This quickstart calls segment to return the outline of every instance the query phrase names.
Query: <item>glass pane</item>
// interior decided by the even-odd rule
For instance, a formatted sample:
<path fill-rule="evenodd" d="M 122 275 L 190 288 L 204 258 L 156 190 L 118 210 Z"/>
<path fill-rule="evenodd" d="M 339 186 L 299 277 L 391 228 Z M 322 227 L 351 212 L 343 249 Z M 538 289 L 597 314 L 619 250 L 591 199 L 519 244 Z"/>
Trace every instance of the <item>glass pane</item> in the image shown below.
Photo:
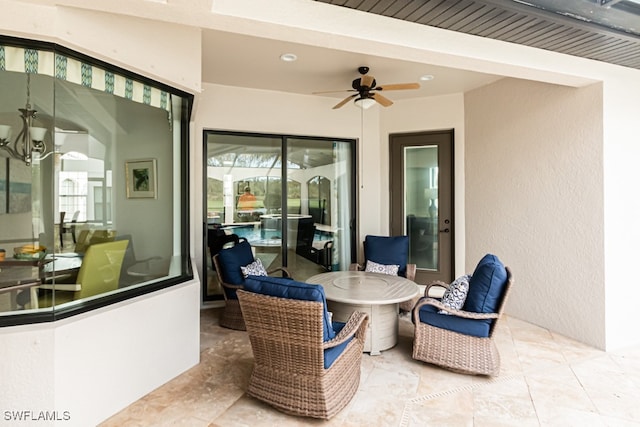
<path fill-rule="evenodd" d="M 74 307 L 85 301 L 187 274 L 188 260 L 184 254 L 188 242 L 181 234 L 185 224 L 182 173 L 182 148 L 186 146 L 187 98 L 129 75 L 126 79 L 104 64 L 97 65 L 87 57 L 77 58 L 67 50 L 64 54 L 55 49 L 25 48 L 22 40 L 18 46 L 3 46 L 3 54 L 11 66 L 0 69 L 0 186 L 0 245 L 7 259 L 0 270 L 0 317 L 16 309 L 23 313 L 49 311 L 60 305 Z M 144 188 L 135 184 L 135 172 L 142 172 L 148 179 Z M 126 81 L 126 90 L 120 90 L 119 84 Z"/>
<path fill-rule="evenodd" d="M 421 146 L 419 147 L 406 147 L 404 153 L 404 177 L 405 199 L 404 204 L 407 221 L 405 231 L 410 240 L 409 263 L 416 263 L 418 269 L 439 270 L 439 259 L 438 252 L 439 248 L 438 217 L 438 146 Z"/>
<path fill-rule="evenodd" d="M 269 269 L 282 266 L 281 248 L 282 244 L 282 226 L 279 220 L 282 210 L 282 151 L 282 139 L 268 136 L 252 136 L 209 133 L 207 137 L 207 212 L 208 234 L 207 279 L 206 296 L 213 299 L 223 297 L 212 262 L 212 255 L 218 252 L 227 235 L 234 234 L 248 240 L 255 252 L 255 256 L 260 259 L 265 267 Z M 293 193 L 299 192 L 297 183 L 288 183 L 286 188 Z"/>
<path fill-rule="evenodd" d="M 221 250 L 216 243 L 225 240 L 230 233 L 245 237 L 252 245 L 255 254 L 269 270 L 284 265 L 297 280 L 303 280 L 315 274 L 333 269 L 347 269 L 351 262 L 352 242 L 350 225 L 353 217 L 353 142 L 273 136 L 220 133 L 211 132 L 206 134 L 207 164 L 207 202 L 208 242 L 206 298 L 214 299 L 222 295 L 212 263 L 211 254 Z M 283 168 L 286 164 L 286 182 L 283 183 Z M 283 157 L 283 146 L 287 150 Z"/>
<path fill-rule="evenodd" d="M 287 139 L 288 179 L 300 183 L 300 192 L 288 194 L 288 268 L 295 270 L 295 277 L 303 280 L 313 275 L 330 270 L 347 270 L 351 260 L 351 235 L 350 224 L 353 217 L 352 207 L 353 175 L 352 167 L 353 143 L 329 140 L 302 139 Z"/>

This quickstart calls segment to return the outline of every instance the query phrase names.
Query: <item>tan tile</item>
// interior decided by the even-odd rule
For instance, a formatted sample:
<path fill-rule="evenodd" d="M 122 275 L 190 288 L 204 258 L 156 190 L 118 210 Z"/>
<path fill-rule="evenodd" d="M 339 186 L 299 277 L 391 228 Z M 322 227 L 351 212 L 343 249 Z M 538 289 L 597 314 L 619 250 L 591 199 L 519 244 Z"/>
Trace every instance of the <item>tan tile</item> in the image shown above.
<path fill-rule="evenodd" d="M 503 426 L 511 425 L 526 426 L 538 426 L 538 419 L 524 378 L 517 377 L 506 380 L 488 383 L 483 386 L 473 389 L 473 412 L 474 426 Z"/>
<path fill-rule="evenodd" d="M 240 399 L 223 414 L 212 421 L 212 425 L 220 427 L 255 427 L 259 426 L 274 427 L 296 427 L 306 425 L 324 425 L 325 421 L 289 415 L 279 411 L 272 407 L 258 400 L 245 395 Z"/>
<path fill-rule="evenodd" d="M 402 426 L 412 427 L 433 426 L 474 426 L 473 403 L 473 394 L 471 390 L 460 390 L 459 392 L 440 395 L 441 396 L 414 399 L 405 409 L 405 417 L 404 415 Z"/>
<path fill-rule="evenodd" d="M 597 412 L 583 411 L 577 410 L 573 408 L 556 405 L 558 406 L 546 408 L 543 413 L 538 412 L 539 421 L 541 426 L 550 427 L 601 427 L 616 426 L 619 424 L 608 424 L 606 420 Z"/>
<path fill-rule="evenodd" d="M 588 360 L 581 363 L 572 365 L 573 370 L 600 414 L 640 423 L 640 405 L 638 405 L 640 393 L 640 387 L 637 383 L 636 378 L 628 372 L 623 371 L 619 364 L 612 359 L 616 356 L 604 355 L 604 356 Z"/>
<path fill-rule="evenodd" d="M 551 421 L 560 418 L 564 419 L 561 413 L 577 413 L 581 418 L 587 418 L 588 414 L 599 415 L 594 404 L 571 368 L 563 365 L 548 371 L 535 373 L 526 377 L 530 395 L 537 413 L 541 420 Z"/>

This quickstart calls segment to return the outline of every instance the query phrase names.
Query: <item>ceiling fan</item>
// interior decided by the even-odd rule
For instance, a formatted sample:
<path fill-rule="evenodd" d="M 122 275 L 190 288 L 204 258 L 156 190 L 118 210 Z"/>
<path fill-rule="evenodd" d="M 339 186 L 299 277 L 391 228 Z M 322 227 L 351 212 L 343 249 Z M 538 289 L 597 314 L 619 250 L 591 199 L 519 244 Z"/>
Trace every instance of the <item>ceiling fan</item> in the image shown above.
<path fill-rule="evenodd" d="M 343 106 L 352 99 L 356 98 L 354 103 L 362 102 L 363 108 L 367 108 L 376 102 L 385 107 L 392 106 L 393 102 L 379 93 L 381 91 L 399 90 L 416 89 L 420 88 L 419 83 L 404 83 L 376 86 L 377 82 L 372 75 L 368 75 L 369 67 L 362 66 L 357 69 L 361 76 L 352 81 L 352 89 L 333 91 L 313 92 L 313 94 L 320 94 L 342 92 L 357 92 L 347 97 L 333 107 L 333 109 L 337 109 Z"/>

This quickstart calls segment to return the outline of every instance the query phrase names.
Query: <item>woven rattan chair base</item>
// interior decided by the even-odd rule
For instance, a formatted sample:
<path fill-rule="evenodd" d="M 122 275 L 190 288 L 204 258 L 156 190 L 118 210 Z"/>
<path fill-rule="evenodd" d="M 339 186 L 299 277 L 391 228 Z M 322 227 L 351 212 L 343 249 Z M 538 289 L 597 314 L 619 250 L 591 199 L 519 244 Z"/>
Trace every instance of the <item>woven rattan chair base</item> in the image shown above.
<path fill-rule="evenodd" d="M 224 309 L 221 314 L 219 321 L 220 326 L 231 329 L 245 331 L 246 329 L 244 320 L 238 300 L 228 299 L 225 302 L 226 304 Z"/>
<path fill-rule="evenodd" d="M 252 396 L 269 404 L 281 411 L 290 414 L 325 419 L 329 419 L 342 410 L 352 399 L 358 388 L 360 380 L 360 369 L 353 369 L 354 364 L 359 367 L 362 354 L 362 349 L 354 341 L 330 368 L 319 375 L 306 375 L 300 374 L 294 375 L 289 371 L 281 371 L 265 366 L 255 366 L 251 376 L 247 393 Z"/>
<path fill-rule="evenodd" d="M 255 361 L 247 392 L 251 396 L 267 403 L 285 413 L 328 420 L 349 404 L 359 387 L 361 362 L 367 323 L 366 313 L 354 313 L 335 340 L 349 340 L 347 346 L 328 369 L 324 369 L 324 348 L 339 343 L 323 342 L 323 304 L 319 302 L 305 301 L 265 296 L 243 291 L 237 291 L 245 314 L 245 319 Z"/>
<path fill-rule="evenodd" d="M 500 358 L 499 353 L 492 338 L 482 338 L 462 334 L 418 322 L 415 331 L 413 354 L 414 359 L 437 365 L 459 373 L 494 376 L 498 374 L 500 369 Z"/>

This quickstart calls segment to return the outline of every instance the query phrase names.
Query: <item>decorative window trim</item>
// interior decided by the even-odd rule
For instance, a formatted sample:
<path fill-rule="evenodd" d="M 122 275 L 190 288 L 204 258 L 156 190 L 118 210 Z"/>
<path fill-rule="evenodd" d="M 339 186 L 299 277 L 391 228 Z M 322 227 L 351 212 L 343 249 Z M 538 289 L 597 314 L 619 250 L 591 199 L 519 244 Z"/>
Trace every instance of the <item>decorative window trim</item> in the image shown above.
<path fill-rule="evenodd" d="M 102 68 L 53 51 L 42 50 L 4 45 L 0 45 L 0 71 L 6 71 L 47 75 L 65 81 L 118 96 L 136 102 L 162 109 L 168 112 L 170 119 L 172 114 L 171 94 L 166 91 L 153 87 L 147 84 Z"/>

